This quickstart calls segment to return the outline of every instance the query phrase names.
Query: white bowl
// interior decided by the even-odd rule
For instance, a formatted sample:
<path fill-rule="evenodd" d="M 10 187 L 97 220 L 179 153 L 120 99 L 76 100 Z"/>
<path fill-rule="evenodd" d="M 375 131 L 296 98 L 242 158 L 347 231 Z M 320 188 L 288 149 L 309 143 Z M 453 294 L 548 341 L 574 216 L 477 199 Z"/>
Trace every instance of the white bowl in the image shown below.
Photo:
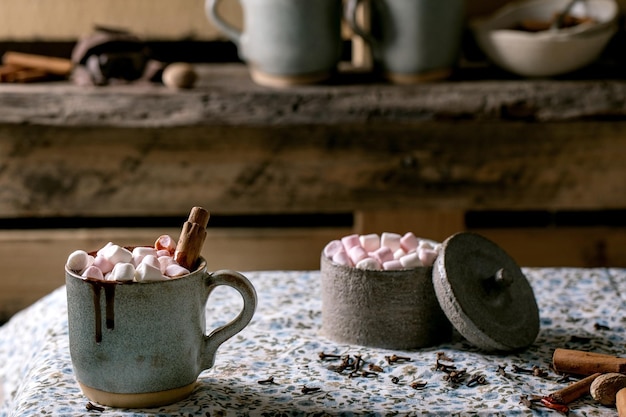
<path fill-rule="evenodd" d="M 569 0 L 528 0 L 507 5 L 495 13 L 491 18 L 474 23 L 472 28 L 478 44 L 491 61 L 507 71 L 526 77 L 549 77 L 567 73 L 585 67 L 597 59 L 617 30 L 617 17 L 620 9 L 614 0 L 587 0 L 579 2 L 573 7 L 570 13 L 578 17 L 591 17 L 595 23 L 584 23 L 576 26 L 560 29 L 531 32 L 512 29 L 523 20 L 528 19 L 549 21 L 557 13 L 565 8 Z"/>

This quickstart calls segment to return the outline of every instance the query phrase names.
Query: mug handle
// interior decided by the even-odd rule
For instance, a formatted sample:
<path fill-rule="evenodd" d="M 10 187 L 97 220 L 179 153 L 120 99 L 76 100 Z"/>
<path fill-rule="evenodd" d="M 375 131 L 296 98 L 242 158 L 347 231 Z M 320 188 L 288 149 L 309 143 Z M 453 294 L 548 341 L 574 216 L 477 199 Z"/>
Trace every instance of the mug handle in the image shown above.
<path fill-rule="evenodd" d="M 257 301 L 256 291 L 248 279 L 240 273 L 230 270 L 221 270 L 207 275 L 205 279 L 205 286 L 209 295 L 214 288 L 221 285 L 225 285 L 233 288 L 239 292 L 243 300 L 243 307 L 239 314 L 232 320 L 228 323 L 213 330 L 209 335 L 204 337 L 204 346 L 202 360 L 202 369 L 209 369 L 214 365 L 215 353 L 218 347 L 227 340 L 241 331 L 248 325 L 252 318 L 256 309 Z"/>
<path fill-rule="evenodd" d="M 346 4 L 345 14 L 345 18 L 349 26 L 358 36 L 362 37 L 365 41 L 371 45 L 376 44 L 376 39 L 361 26 L 359 25 L 357 15 L 356 17 L 358 6 L 363 1 L 359 0 L 349 0 Z"/>
<path fill-rule="evenodd" d="M 217 10 L 219 4 L 221 0 L 205 0 L 205 13 L 210 21 L 214 23 L 220 31 L 221 30 L 239 49 L 242 32 L 232 25 L 224 20 Z"/>

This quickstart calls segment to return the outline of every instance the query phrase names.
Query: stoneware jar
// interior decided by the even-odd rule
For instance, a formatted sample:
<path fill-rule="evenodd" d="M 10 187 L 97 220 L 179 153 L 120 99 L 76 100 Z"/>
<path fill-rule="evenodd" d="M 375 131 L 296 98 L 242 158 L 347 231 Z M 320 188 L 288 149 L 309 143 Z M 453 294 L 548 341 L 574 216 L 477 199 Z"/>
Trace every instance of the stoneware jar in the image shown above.
<path fill-rule="evenodd" d="M 250 322 L 256 307 L 256 292 L 250 282 L 242 275 L 234 271 L 226 270 L 208 273 L 204 259 L 200 259 L 200 267 L 193 272 L 180 278 L 145 283 L 108 281 L 85 279 L 66 268 L 66 278 L 70 353 L 75 376 L 84 394 L 91 400 L 114 407 L 135 408 L 153 407 L 175 402 L 188 396 L 194 388 L 200 372 L 213 366 L 217 348 L 243 329 Z M 221 285 L 232 287 L 242 296 L 243 306 L 239 314 L 228 323 L 212 330 L 207 336 L 205 314 L 211 291 Z"/>
<path fill-rule="evenodd" d="M 206 0 L 205 7 L 208 19 L 237 46 L 240 57 L 248 64 L 252 79 L 258 84 L 276 87 L 320 82 L 329 78 L 335 72 L 341 56 L 342 41 L 341 34 L 342 0 L 239 0 L 242 7 L 244 16 L 243 29 L 239 30 L 232 24 L 224 20 L 219 13 L 218 6 L 223 0 Z"/>
<path fill-rule="evenodd" d="M 433 267 L 422 267 L 393 271 L 363 270 L 334 263 L 322 254 L 321 262 L 322 312 L 322 335 L 337 342 L 392 349 L 413 349 L 431 346 L 451 339 L 453 327 L 468 341 L 484 351 L 513 351 L 525 348 L 534 342 L 539 331 L 539 312 L 531 286 L 515 261 L 498 246 L 482 236 L 471 233 L 458 233 L 445 240 Z"/>

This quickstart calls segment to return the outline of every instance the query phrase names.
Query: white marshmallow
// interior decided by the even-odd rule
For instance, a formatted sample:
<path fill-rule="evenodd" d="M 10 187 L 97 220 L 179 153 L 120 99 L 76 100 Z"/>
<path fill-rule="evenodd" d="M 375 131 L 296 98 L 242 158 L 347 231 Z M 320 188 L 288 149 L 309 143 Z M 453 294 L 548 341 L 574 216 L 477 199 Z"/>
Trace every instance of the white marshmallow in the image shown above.
<path fill-rule="evenodd" d="M 432 249 L 434 248 L 432 244 L 429 241 L 425 240 L 420 240 L 418 244 L 418 250 L 421 249 Z"/>
<path fill-rule="evenodd" d="M 324 255 L 328 258 L 332 258 L 335 254 L 339 252 L 344 251 L 343 244 L 338 240 L 334 240 L 330 242 L 325 246 L 324 251 Z"/>
<path fill-rule="evenodd" d="M 376 259 L 371 257 L 366 257 L 368 258 L 363 259 L 356 264 L 356 268 L 366 270 L 378 270 L 383 269 L 381 265 Z"/>
<path fill-rule="evenodd" d="M 422 266 L 422 263 L 417 252 L 412 252 L 408 254 L 407 254 L 399 259 L 400 262 L 404 268 L 413 268 Z"/>
<path fill-rule="evenodd" d="M 82 250 L 76 250 L 69 255 L 66 264 L 67 269 L 79 273 L 86 269 L 90 264 L 90 262 L 93 263 L 93 258 L 86 252 Z"/>
<path fill-rule="evenodd" d="M 175 263 L 172 264 L 166 267 L 165 274 L 166 276 L 175 278 L 183 276 L 189 274 L 190 272 L 189 270 Z"/>
<path fill-rule="evenodd" d="M 381 247 L 384 246 L 390 248 L 393 253 L 401 247 L 400 241 L 402 236 L 400 234 L 388 232 L 383 232 L 381 235 Z"/>
<path fill-rule="evenodd" d="M 108 260 L 113 264 L 122 263 L 128 263 L 132 261 L 132 252 L 127 249 L 120 246 L 112 244 L 104 248 L 99 252 L 99 256 L 102 256 Z"/>
<path fill-rule="evenodd" d="M 97 251 L 96 256 L 101 254 L 104 251 L 110 246 L 114 245 L 114 243 L 113 242 L 109 242 Z"/>
<path fill-rule="evenodd" d="M 146 255 L 143 259 L 141 263 L 142 264 L 147 264 L 156 269 L 160 269 L 160 263 L 157 257 L 153 255 Z"/>
<path fill-rule="evenodd" d="M 393 254 L 394 259 L 398 260 L 399 259 L 405 255 L 406 255 L 406 253 L 402 248 L 398 248 Z"/>
<path fill-rule="evenodd" d="M 135 275 L 135 280 L 138 282 L 142 282 L 161 281 L 169 279 L 162 274 L 160 268 L 145 262 L 143 262 L 136 268 Z"/>
<path fill-rule="evenodd" d="M 403 267 L 400 261 L 393 259 L 395 260 L 388 261 L 383 263 L 383 269 L 386 270 L 398 270 L 403 269 Z"/>
<path fill-rule="evenodd" d="M 135 247 L 132 252 L 132 262 L 134 266 L 138 266 L 141 262 L 145 256 L 150 255 L 157 256 L 157 250 L 151 247 L 146 247 L 138 246 L 140 247 Z"/>
<path fill-rule="evenodd" d="M 367 257 L 368 257 L 368 253 L 365 250 L 365 249 L 360 246 L 354 246 L 348 251 L 348 255 L 353 264 L 356 264 L 363 259 Z"/>
<path fill-rule="evenodd" d="M 375 234 L 371 234 L 361 235 L 359 238 L 360 243 L 363 248 L 368 252 L 372 252 L 380 248 L 381 243 L 380 242 L 380 235 L 373 233 Z"/>
<path fill-rule="evenodd" d="M 418 246 L 419 242 L 419 240 L 412 232 L 408 232 L 404 234 L 400 240 L 401 245 L 404 250 L 408 253 L 416 250 Z"/>
<path fill-rule="evenodd" d="M 123 282 L 132 281 L 135 276 L 135 268 L 133 264 L 129 263 L 117 263 L 114 267 L 110 274 L 109 273 L 106 279 L 110 281 L 118 281 Z"/>
<path fill-rule="evenodd" d="M 162 256 L 158 258 L 158 260 L 161 270 L 164 275 L 166 270 L 170 265 L 174 264 L 178 265 L 172 256 Z"/>
<path fill-rule="evenodd" d="M 86 268 L 81 275 L 82 277 L 87 278 L 95 279 L 99 280 L 103 280 L 104 278 L 103 272 L 97 267 L 92 265 Z"/>

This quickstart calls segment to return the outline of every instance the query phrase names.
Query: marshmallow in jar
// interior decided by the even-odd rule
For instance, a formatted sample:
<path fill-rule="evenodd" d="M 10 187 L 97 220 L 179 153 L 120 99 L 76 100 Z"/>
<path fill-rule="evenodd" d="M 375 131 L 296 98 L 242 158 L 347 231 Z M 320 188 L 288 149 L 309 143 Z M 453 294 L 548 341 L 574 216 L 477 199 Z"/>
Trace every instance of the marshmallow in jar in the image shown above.
<path fill-rule="evenodd" d="M 413 233 L 398 234 L 386 232 L 381 234 L 351 235 L 329 242 L 321 254 L 322 303 L 322 335 L 337 342 L 392 349 L 413 349 L 431 346 L 451 340 L 453 325 L 464 338 L 481 349 L 489 351 L 511 351 L 526 347 L 534 342 L 539 330 L 538 308 L 531 287 L 517 264 L 496 244 L 475 233 L 457 233 L 441 243 L 416 237 Z"/>

